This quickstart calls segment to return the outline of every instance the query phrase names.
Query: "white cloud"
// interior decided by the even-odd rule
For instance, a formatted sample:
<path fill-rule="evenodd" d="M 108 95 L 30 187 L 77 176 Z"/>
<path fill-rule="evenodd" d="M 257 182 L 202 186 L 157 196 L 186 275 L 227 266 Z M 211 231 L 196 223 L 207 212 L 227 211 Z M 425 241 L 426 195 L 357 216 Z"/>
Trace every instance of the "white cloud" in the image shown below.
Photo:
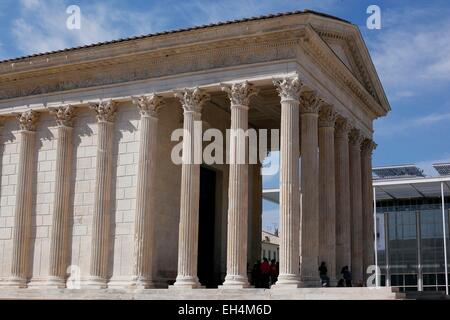
<path fill-rule="evenodd" d="M 110 3 L 93 4 L 80 6 L 81 10 L 81 30 L 70 30 L 66 28 L 66 21 L 69 16 L 66 12 L 66 4 L 56 0 L 43 1 L 33 0 L 21 0 L 21 16 L 13 21 L 12 35 L 19 50 L 24 54 L 30 54 L 50 51 L 116 39 L 129 36 L 153 32 L 153 29 L 158 28 L 165 20 L 156 9 L 147 12 L 129 11 L 124 11 Z"/>
<path fill-rule="evenodd" d="M 399 11 L 382 11 L 383 29 L 374 37 L 369 36 L 369 45 L 371 49 L 373 59 L 384 85 L 394 94 L 393 99 L 409 97 L 424 90 L 431 89 L 438 84 L 444 84 L 450 81 L 450 33 L 446 32 L 450 27 L 450 21 L 446 18 L 450 12 L 429 8 L 416 8 L 407 7 Z"/>
<path fill-rule="evenodd" d="M 377 135 L 386 136 L 390 136 L 404 132 L 411 134 L 411 130 L 417 129 L 430 126 L 442 122 L 446 121 L 450 121 L 450 113 L 434 113 L 423 116 L 414 118 L 404 119 L 405 120 L 395 122 L 393 121 L 385 122 L 387 121 L 375 122 L 376 131 Z"/>
<path fill-rule="evenodd" d="M 40 5 L 40 0 L 20 0 L 21 5 L 25 8 L 27 9 L 31 9 L 36 7 Z"/>

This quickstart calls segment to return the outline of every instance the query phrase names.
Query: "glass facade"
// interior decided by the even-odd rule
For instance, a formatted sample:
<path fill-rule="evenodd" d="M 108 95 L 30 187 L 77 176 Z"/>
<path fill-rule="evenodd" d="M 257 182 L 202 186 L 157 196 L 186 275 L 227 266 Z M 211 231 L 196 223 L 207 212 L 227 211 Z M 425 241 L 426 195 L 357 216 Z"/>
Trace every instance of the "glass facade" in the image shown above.
<path fill-rule="evenodd" d="M 381 286 L 390 285 L 394 287 L 399 287 L 401 291 L 445 291 L 445 269 L 442 206 L 441 198 L 425 198 L 421 199 L 393 200 L 377 201 L 377 255 L 378 265 L 381 270 Z M 450 198 L 445 197 L 445 230 L 447 245 L 447 258 L 450 254 L 449 243 Z"/>

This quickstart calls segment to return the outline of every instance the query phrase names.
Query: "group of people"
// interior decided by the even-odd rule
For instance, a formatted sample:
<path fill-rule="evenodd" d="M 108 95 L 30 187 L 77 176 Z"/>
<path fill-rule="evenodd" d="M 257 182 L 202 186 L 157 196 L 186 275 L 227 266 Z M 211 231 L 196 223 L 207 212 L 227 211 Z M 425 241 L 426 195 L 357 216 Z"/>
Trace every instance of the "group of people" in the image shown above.
<path fill-rule="evenodd" d="M 252 270 L 251 279 L 251 284 L 256 288 L 270 288 L 270 286 L 276 283 L 278 277 L 279 271 L 279 263 L 273 258 L 270 263 L 266 257 L 261 261 L 257 261 L 254 265 Z"/>
<path fill-rule="evenodd" d="M 344 266 L 341 270 L 341 280 L 340 278 L 337 284 L 337 287 L 352 287 L 352 275 L 350 271 L 348 266 Z M 329 287 L 330 285 L 330 279 L 327 274 L 328 270 L 327 271 L 326 263 L 322 260 L 321 264 L 318 269 L 319 270 L 319 274 L 321 281 L 322 287 Z M 358 286 L 363 286 L 361 282 L 360 285 L 358 283 Z"/>
<path fill-rule="evenodd" d="M 256 288 L 270 288 L 270 286 L 275 284 L 277 280 L 279 272 L 279 264 L 274 258 L 269 262 L 268 258 L 263 258 L 263 260 L 255 262 L 252 270 L 251 277 L 251 284 Z M 344 266 L 341 270 L 341 277 L 337 283 L 337 287 L 352 287 L 352 275 L 350 270 L 348 266 Z M 325 262 L 322 261 L 318 269 L 322 287 L 330 287 L 330 279 L 328 276 L 328 270 Z M 362 282 L 358 282 L 358 286 L 362 286 Z"/>

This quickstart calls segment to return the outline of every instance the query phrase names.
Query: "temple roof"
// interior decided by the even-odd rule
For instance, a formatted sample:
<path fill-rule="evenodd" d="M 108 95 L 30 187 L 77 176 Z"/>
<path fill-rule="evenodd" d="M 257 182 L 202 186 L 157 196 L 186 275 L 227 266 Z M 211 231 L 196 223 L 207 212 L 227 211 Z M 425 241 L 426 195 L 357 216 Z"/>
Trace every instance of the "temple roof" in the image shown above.
<path fill-rule="evenodd" d="M 350 24 L 351 23 L 343 19 L 327 14 L 306 9 L 302 11 L 301 10 L 281 13 L 264 15 L 254 17 L 232 20 L 218 22 L 204 25 L 196 26 L 165 31 L 149 34 L 118 39 L 110 41 L 99 42 L 97 43 L 62 49 L 53 51 L 34 54 L 0 61 L 0 63 L 13 62 L 35 57 L 49 55 L 53 54 L 78 50 L 86 48 L 96 47 L 123 42 L 159 36 L 203 29 L 226 25 L 259 20 L 263 20 L 286 16 L 297 15 L 312 14 L 333 19 Z"/>

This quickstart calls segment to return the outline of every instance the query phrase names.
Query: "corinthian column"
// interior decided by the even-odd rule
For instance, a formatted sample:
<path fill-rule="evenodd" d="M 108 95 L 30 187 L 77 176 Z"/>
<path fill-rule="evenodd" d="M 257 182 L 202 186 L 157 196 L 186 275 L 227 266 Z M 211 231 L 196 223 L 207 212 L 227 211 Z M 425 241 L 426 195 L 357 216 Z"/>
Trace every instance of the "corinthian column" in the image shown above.
<path fill-rule="evenodd" d="M 67 261 L 69 216 L 70 196 L 70 184 L 72 157 L 72 121 L 74 114 L 74 108 L 69 105 L 49 110 L 56 116 L 57 128 L 58 131 L 55 182 L 54 202 L 50 254 L 49 277 L 48 276 L 47 286 L 61 288 L 65 288 L 66 284 L 66 270 L 68 265 Z"/>
<path fill-rule="evenodd" d="M 200 175 L 200 164 L 195 161 L 200 156 L 202 143 L 201 132 L 195 132 L 195 122 L 201 122 L 201 112 L 203 104 L 210 99 L 209 95 L 205 94 L 198 88 L 185 90 L 174 94 L 179 99 L 184 110 L 183 138 L 181 190 L 180 209 L 179 235 L 178 256 L 178 273 L 175 284 L 170 288 L 198 288 L 200 285 L 197 274 L 198 241 Z"/>
<path fill-rule="evenodd" d="M 90 276 L 89 286 L 95 288 L 106 288 L 108 267 L 108 259 L 110 228 L 110 212 L 111 196 L 112 169 L 114 126 L 114 118 L 116 111 L 116 106 L 114 101 L 111 100 L 98 103 L 90 103 L 90 108 L 97 114 L 98 128 L 98 139 L 96 169 L 96 182 L 94 200 L 94 209 L 92 233 Z"/>
<path fill-rule="evenodd" d="M 232 85 L 223 85 L 222 90 L 226 92 L 231 102 L 231 120 L 230 143 L 230 165 L 229 169 L 228 212 L 227 247 L 227 273 L 222 288 L 243 288 L 249 286 L 247 274 L 247 248 L 248 226 L 248 168 L 246 135 L 248 127 L 248 114 L 250 97 L 257 93 L 256 89 L 250 83 L 246 82 L 236 83 Z"/>
<path fill-rule="evenodd" d="M 349 151 L 349 132 L 351 128 L 348 122 L 344 118 L 340 117 L 336 120 L 335 137 L 335 144 L 336 196 L 336 256 L 337 276 L 339 276 L 340 270 L 345 266 L 351 266 L 351 213 L 350 186 Z"/>
<path fill-rule="evenodd" d="M 273 81 L 278 91 L 281 101 L 281 135 L 280 158 L 280 222 L 279 226 L 280 244 L 279 271 L 278 280 L 275 287 L 299 287 L 300 282 L 299 271 L 299 241 L 300 213 L 299 170 L 299 102 L 300 90 L 302 85 L 297 76 Z"/>
<path fill-rule="evenodd" d="M 301 268 L 300 273 L 302 286 L 310 287 L 320 285 L 318 273 L 319 245 L 319 168 L 318 145 L 318 115 L 320 100 L 313 91 L 306 91 L 301 94 L 300 99 L 301 125 L 301 146 L 302 150 L 301 159 L 301 170 L 302 202 L 301 227 L 300 233 L 301 235 Z"/>
<path fill-rule="evenodd" d="M 330 105 L 322 105 L 319 116 L 319 153 L 320 157 L 319 172 L 320 179 L 319 192 L 319 251 L 320 261 L 326 262 L 328 269 L 328 274 L 332 286 L 336 281 L 336 229 L 335 227 L 336 219 L 335 183 L 335 164 L 334 137 L 336 114 Z"/>
<path fill-rule="evenodd" d="M 140 126 L 140 142 L 138 172 L 136 208 L 135 233 L 134 245 L 135 245 L 134 261 L 135 270 L 134 268 L 135 286 L 142 288 L 153 288 L 154 286 L 152 275 L 154 236 L 154 212 L 155 208 L 152 199 L 152 191 L 154 183 L 156 158 L 157 154 L 158 111 L 164 105 L 161 97 L 153 94 L 133 99 L 134 104 L 138 106 L 141 117 Z"/>
<path fill-rule="evenodd" d="M 363 271 L 363 228 L 362 193 L 361 170 L 361 149 L 362 137 L 358 129 L 353 129 L 350 133 L 350 181 L 351 203 L 351 234 L 352 238 L 351 245 L 351 264 L 353 280 L 356 284 L 364 279 Z"/>
<path fill-rule="evenodd" d="M 372 151 L 376 148 L 376 144 L 371 139 L 365 139 L 362 145 L 361 162 L 362 186 L 363 223 L 364 245 L 364 256 L 363 260 L 364 266 L 364 273 L 367 278 L 367 268 L 372 265 L 374 265 L 374 254 L 375 256 L 374 247 L 374 227 L 373 204 L 372 168 Z"/>
<path fill-rule="evenodd" d="M 17 180 L 15 210 L 15 216 L 13 238 L 13 246 L 11 272 L 11 277 L 9 281 L 9 285 L 17 287 L 26 287 L 28 274 L 30 237 L 31 227 L 32 203 L 33 185 L 35 154 L 35 132 L 38 115 L 35 111 L 30 110 L 17 115 L 21 131 L 20 132 L 21 137 Z"/>

